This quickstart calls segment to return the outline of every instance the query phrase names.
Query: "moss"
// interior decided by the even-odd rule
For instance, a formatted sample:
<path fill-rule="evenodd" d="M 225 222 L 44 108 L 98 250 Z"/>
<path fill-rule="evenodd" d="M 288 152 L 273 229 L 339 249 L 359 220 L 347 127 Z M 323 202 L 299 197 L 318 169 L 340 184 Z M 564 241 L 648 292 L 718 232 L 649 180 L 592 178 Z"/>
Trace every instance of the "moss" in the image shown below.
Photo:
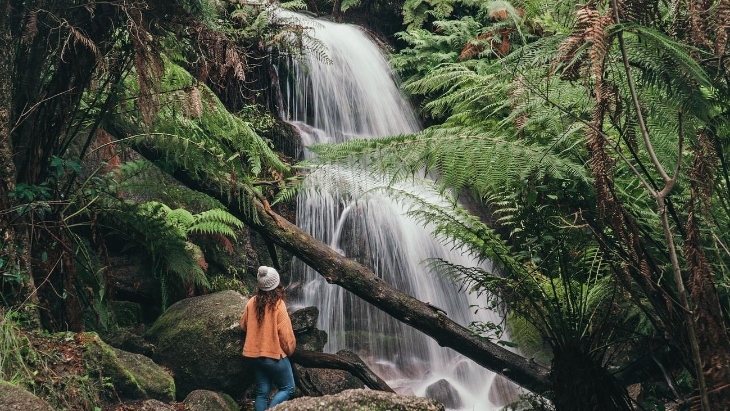
<path fill-rule="evenodd" d="M 83 338 L 85 350 L 84 357 L 89 374 L 97 378 L 105 383 L 109 383 L 113 385 L 117 394 L 124 398 L 135 399 L 152 398 L 164 401 L 169 401 L 175 398 L 175 384 L 173 378 L 150 359 L 142 355 L 130 353 L 114 348 L 106 344 L 94 333 L 85 333 Z"/>
<path fill-rule="evenodd" d="M 185 299 L 171 306 L 147 331 L 146 337 L 157 346 L 154 356 L 155 361 L 171 370 L 175 376 L 178 400 L 196 389 L 214 389 L 234 395 L 243 391 L 250 383 L 250 375 L 246 375 L 244 361 L 240 353 L 243 335 L 239 328 L 233 326 L 239 319 L 245 305 L 246 299 L 235 291 L 224 291 L 203 296 Z"/>

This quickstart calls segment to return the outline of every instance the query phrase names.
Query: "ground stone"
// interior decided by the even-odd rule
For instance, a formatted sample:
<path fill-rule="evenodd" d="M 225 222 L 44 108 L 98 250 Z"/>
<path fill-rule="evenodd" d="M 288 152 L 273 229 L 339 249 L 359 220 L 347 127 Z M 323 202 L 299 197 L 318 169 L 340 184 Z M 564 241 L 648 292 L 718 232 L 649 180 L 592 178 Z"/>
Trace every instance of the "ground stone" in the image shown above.
<path fill-rule="evenodd" d="M 157 400 L 152 399 L 143 401 L 140 406 L 139 411 L 176 411 L 175 407 Z"/>
<path fill-rule="evenodd" d="M 5 381 L 0 380 L 0 410 L 5 411 L 53 411 L 53 409 L 48 403 L 26 390 L 17 386 L 11 384 Z"/>
<path fill-rule="evenodd" d="M 225 393 L 221 393 L 205 390 L 195 390 L 188 395 L 183 402 L 185 405 L 187 411 L 240 411 L 240 409 L 233 398 Z"/>
<path fill-rule="evenodd" d="M 380 391 L 356 389 L 354 390 L 347 390 L 335 395 L 327 395 L 320 397 L 303 397 L 290 400 L 271 408 L 270 411 L 384 411 L 445 411 L 444 405 L 439 403 L 435 400 L 417 397 L 408 397 Z"/>

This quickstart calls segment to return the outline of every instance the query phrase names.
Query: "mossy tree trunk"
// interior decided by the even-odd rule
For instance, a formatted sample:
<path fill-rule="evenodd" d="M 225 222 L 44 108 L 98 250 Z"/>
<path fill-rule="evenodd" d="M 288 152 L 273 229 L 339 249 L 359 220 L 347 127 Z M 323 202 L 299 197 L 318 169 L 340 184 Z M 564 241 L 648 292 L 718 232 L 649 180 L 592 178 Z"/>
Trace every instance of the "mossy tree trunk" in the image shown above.
<path fill-rule="evenodd" d="M 10 0 L 0 0 L 0 171 L 0 258 L 4 262 L 0 274 L 0 284 L 4 290 L 6 285 L 10 286 L 17 285 L 19 290 L 15 297 L 16 302 L 21 302 L 27 311 L 27 319 L 33 325 L 39 325 L 38 298 L 33 278 L 30 260 L 30 237 L 27 226 L 13 209 L 14 203 L 10 195 L 17 187 L 17 172 L 14 156 L 13 141 L 11 136 L 13 120 L 13 89 L 15 53 L 15 40 L 17 24 L 16 4 Z M 12 284 L 17 280 L 18 284 Z"/>

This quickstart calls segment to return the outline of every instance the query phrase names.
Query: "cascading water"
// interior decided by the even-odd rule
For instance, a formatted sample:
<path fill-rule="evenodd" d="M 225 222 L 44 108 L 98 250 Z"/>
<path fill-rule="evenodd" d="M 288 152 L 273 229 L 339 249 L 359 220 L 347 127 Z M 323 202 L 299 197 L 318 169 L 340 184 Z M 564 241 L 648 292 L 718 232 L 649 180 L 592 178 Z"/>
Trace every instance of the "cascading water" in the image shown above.
<path fill-rule="evenodd" d="M 308 188 L 298 199 L 297 224 L 312 235 L 347 256 L 371 267 L 378 276 L 401 291 L 444 310 L 452 320 L 464 325 L 474 322 L 499 322 L 498 315 L 484 310 L 475 311 L 476 299 L 460 290 L 451 280 L 438 278 L 428 273 L 423 261 L 432 258 L 442 258 L 464 266 L 478 265 L 467 254 L 436 242 L 425 227 L 405 216 L 407 205 L 373 193 L 363 194 L 373 182 L 351 170 L 341 167 L 320 169 L 306 178 Z M 315 54 L 287 61 L 281 71 L 283 114 L 299 131 L 304 145 L 321 142 L 340 142 L 353 138 L 370 138 L 418 131 L 419 124 L 397 87 L 387 61 L 378 46 L 358 27 L 287 14 L 287 18 L 303 19 L 302 25 L 314 27 L 314 37 L 326 47 L 327 59 L 318 58 Z M 458 394 L 452 397 L 449 408 L 486 411 L 499 409 L 507 398 L 515 398 L 512 384 L 494 384 L 496 375 L 455 352 L 438 346 L 433 339 L 401 323 L 337 286 L 328 284 L 321 276 L 300 262 L 294 262 L 292 272 L 292 281 L 301 284 L 300 300 L 291 304 L 316 305 L 320 311 L 318 327 L 328 333 L 327 353 L 347 348 L 358 353 L 369 366 L 401 394 L 427 396 L 427 387 L 437 382 L 447 393 L 451 386 Z M 419 187 L 404 187 L 405 190 L 419 190 Z M 442 201 L 433 195 L 431 201 Z"/>

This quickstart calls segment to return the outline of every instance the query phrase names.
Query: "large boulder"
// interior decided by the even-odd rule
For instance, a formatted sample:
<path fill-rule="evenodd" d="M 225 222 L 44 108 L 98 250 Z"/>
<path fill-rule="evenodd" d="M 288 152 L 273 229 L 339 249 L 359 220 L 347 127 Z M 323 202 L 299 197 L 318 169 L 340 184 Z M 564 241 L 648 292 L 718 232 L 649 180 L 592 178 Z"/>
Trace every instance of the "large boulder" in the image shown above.
<path fill-rule="evenodd" d="M 327 395 L 319 397 L 302 397 L 290 400 L 271 408 L 271 411 L 378 411 L 386 410 L 393 411 L 445 411 L 444 405 L 427 398 L 401 396 L 393 393 L 371 390 L 355 389 L 344 391 L 334 395 Z"/>
<path fill-rule="evenodd" d="M 197 388 L 224 392 L 234 397 L 240 396 L 253 381 L 252 373 L 247 368 L 241 353 L 244 335 L 238 324 L 248 299 L 235 291 L 222 291 L 217 293 L 181 300 L 168 308 L 146 332 L 145 337 L 155 345 L 154 361 L 172 370 L 176 383 L 178 399 L 182 399 Z"/>
<path fill-rule="evenodd" d="M 462 407 L 462 400 L 457 390 L 445 379 L 440 379 L 426 388 L 426 397 L 433 399 L 442 403 L 447 407 L 450 408 L 458 409 Z"/>
<path fill-rule="evenodd" d="M 86 333 L 78 340 L 83 342 L 84 346 L 83 356 L 87 369 L 91 375 L 106 379 L 113 385 L 117 394 L 123 399 L 155 399 L 163 401 L 172 401 L 175 397 L 175 384 L 173 378 L 168 372 L 144 355 L 127 352 L 113 347 L 102 341 L 96 333 Z"/>
<path fill-rule="evenodd" d="M 325 331 L 317 329 L 313 329 L 308 331 L 295 333 L 297 349 L 319 352 L 322 352 L 324 347 L 327 342 L 328 337 Z"/>
<path fill-rule="evenodd" d="M 315 328 L 319 313 L 319 309 L 313 305 L 298 309 L 289 309 L 289 313 L 292 324 L 293 331 L 296 333 L 301 333 L 313 330 Z"/>
<path fill-rule="evenodd" d="M 5 381 L 0 380 L 0 410 L 5 411 L 54 411 L 48 403 L 26 390 L 17 386 L 11 384 Z"/>
<path fill-rule="evenodd" d="M 328 337 L 325 331 L 321 330 L 315 328 L 319 314 L 318 308 L 313 306 L 310 306 L 298 309 L 290 309 L 290 316 L 294 333 L 297 341 L 297 349 L 322 352 Z"/>
<path fill-rule="evenodd" d="M 188 395 L 183 402 L 187 411 L 240 411 L 240 408 L 232 397 L 224 393 L 220 393 L 206 390 L 195 390 Z"/>

